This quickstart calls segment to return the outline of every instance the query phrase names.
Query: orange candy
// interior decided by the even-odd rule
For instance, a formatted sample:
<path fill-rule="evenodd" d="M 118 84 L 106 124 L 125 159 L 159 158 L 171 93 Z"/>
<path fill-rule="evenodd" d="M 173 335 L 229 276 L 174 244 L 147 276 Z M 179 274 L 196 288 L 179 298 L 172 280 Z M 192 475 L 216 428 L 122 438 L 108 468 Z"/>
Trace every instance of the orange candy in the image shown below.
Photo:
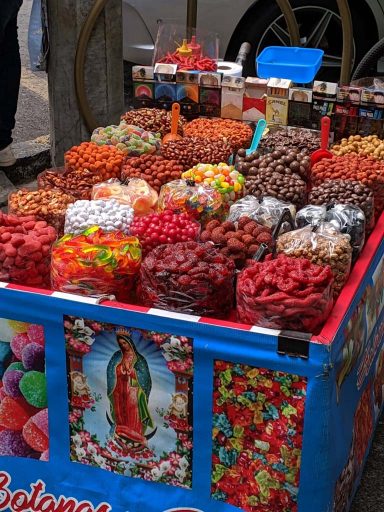
<path fill-rule="evenodd" d="M 100 182 L 112 178 L 120 178 L 121 174 L 122 166 L 125 160 L 125 154 L 112 145 L 104 146 L 100 146 L 92 142 L 84 142 L 77 146 L 72 147 L 65 155 L 65 164 L 75 170 L 82 171 L 86 174 L 90 173 L 100 175 Z"/>

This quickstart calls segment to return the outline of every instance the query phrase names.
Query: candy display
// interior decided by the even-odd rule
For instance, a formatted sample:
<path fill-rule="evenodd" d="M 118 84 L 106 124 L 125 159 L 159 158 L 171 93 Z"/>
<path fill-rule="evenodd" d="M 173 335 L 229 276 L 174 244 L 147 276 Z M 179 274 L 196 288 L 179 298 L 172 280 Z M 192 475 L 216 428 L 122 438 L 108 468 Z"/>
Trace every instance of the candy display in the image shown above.
<path fill-rule="evenodd" d="M 252 194 L 238 200 L 231 206 L 227 220 L 233 222 L 239 221 L 240 217 L 246 216 L 262 225 L 272 229 L 277 225 L 283 212 L 288 209 L 293 218 L 296 216 L 296 208 L 292 204 L 267 196 L 262 198 L 260 203 Z M 280 229 L 280 233 L 290 230 L 292 228 L 284 222 Z"/>
<path fill-rule="evenodd" d="M 216 60 L 206 57 L 199 56 L 193 55 L 192 50 L 190 49 L 184 44 L 181 48 L 185 48 L 184 53 L 178 49 L 172 53 L 168 52 L 166 56 L 159 60 L 160 63 L 173 64 L 177 64 L 180 71 L 198 70 L 199 71 L 217 71 L 217 64 Z"/>
<path fill-rule="evenodd" d="M 135 125 L 145 130 L 159 134 L 161 138 L 171 131 L 171 113 L 163 109 L 147 108 L 141 108 L 143 109 L 131 110 L 122 116 L 122 120 L 129 125 Z M 183 127 L 187 120 L 182 116 L 180 116 L 178 133 L 183 136 Z"/>
<path fill-rule="evenodd" d="M 160 211 L 169 210 L 175 213 L 181 213 L 186 212 L 193 218 L 199 221 L 201 225 L 204 225 L 213 218 L 220 218 L 224 217 L 224 211 L 222 207 L 223 201 L 222 196 L 219 191 L 205 184 L 198 184 L 183 180 L 176 180 L 162 186 L 159 198 L 158 208 Z"/>
<path fill-rule="evenodd" d="M 162 244 L 174 244 L 178 242 L 183 242 L 197 240 L 200 232 L 200 224 L 190 218 L 187 213 L 182 213 L 178 215 L 168 209 L 160 213 L 155 213 L 134 219 L 131 225 L 131 234 L 137 237 L 140 241 L 143 251 L 143 255 L 146 255 L 149 251 Z"/>
<path fill-rule="evenodd" d="M 66 210 L 68 206 L 74 202 L 74 197 L 59 190 L 43 190 L 31 191 L 27 189 L 23 189 L 9 195 L 8 203 L 9 213 L 21 216 L 34 216 L 38 219 L 45 222 L 56 229 L 59 234 L 63 231 Z"/>
<path fill-rule="evenodd" d="M 376 135 L 371 135 L 364 137 L 360 135 L 352 135 L 349 137 L 343 139 L 332 147 L 332 151 L 336 156 L 340 156 L 351 153 L 355 153 L 363 155 L 372 156 L 378 159 L 384 159 L 384 141 Z"/>
<path fill-rule="evenodd" d="M 159 150 L 161 142 L 160 134 L 147 131 L 137 126 L 126 124 L 125 122 L 121 122 L 118 126 L 112 125 L 104 128 L 102 127 L 95 129 L 90 140 L 100 146 L 111 145 L 115 146 L 118 150 L 122 151 L 125 155 L 134 156 L 139 156 L 143 154 L 152 154 Z"/>
<path fill-rule="evenodd" d="M 352 261 L 355 262 L 363 247 L 365 240 L 365 216 L 363 211 L 357 206 L 346 204 L 336 204 L 328 208 L 323 206 L 308 205 L 298 212 L 296 216 L 296 225 L 301 228 L 307 225 L 315 226 L 324 221 L 328 222 L 341 233 L 349 235 L 352 248 Z"/>
<path fill-rule="evenodd" d="M 330 266 L 322 266 L 312 263 L 307 258 L 292 258 L 280 254 L 277 258 L 262 262 L 254 262 L 240 273 L 237 283 L 237 312 L 239 321 L 248 324 L 277 329 L 287 329 L 296 331 L 313 333 L 317 332 L 327 318 L 333 306 L 333 292 L 332 288 L 333 276 Z"/>
<path fill-rule="evenodd" d="M 275 130 L 270 130 L 261 140 L 259 146 L 259 150 L 263 151 L 278 150 L 283 147 L 287 149 L 295 149 L 306 152 L 308 154 L 320 148 L 320 137 L 319 133 L 307 129 L 293 128 L 280 128 Z"/>
<path fill-rule="evenodd" d="M 256 254 L 259 249 L 261 244 L 265 244 L 270 251 L 274 243 L 270 229 L 257 223 L 250 218 L 244 216 L 239 219 L 236 226 L 233 222 L 227 221 L 221 224 L 218 220 L 213 220 L 207 224 L 206 228 L 201 234 L 201 241 L 206 242 L 212 241 L 220 252 L 234 261 L 237 269 L 243 268 L 247 259 L 251 258 Z"/>
<path fill-rule="evenodd" d="M 45 374 L 45 348 L 44 331 L 41 325 L 25 324 L 20 333 L 15 333 L 10 342 L 13 362 L 8 365 L 3 376 L 0 403 L 0 454 L 21 457 L 40 458 L 42 453 L 49 449 L 47 394 Z"/>
<path fill-rule="evenodd" d="M 126 157 L 124 153 L 112 145 L 104 145 L 100 146 L 93 142 L 83 142 L 78 146 L 74 146 L 64 154 L 66 166 L 76 171 L 81 171 L 80 179 L 83 177 L 83 173 L 97 176 L 98 180 L 91 183 L 92 185 L 98 182 L 106 181 L 112 178 L 120 178 L 123 163 Z"/>
<path fill-rule="evenodd" d="M 366 220 L 366 227 L 369 232 L 374 224 L 374 200 L 372 191 L 366 186 L 359 181 L 339 179 L 328 179 L 320 185 L 313 187 L 308 198 L 309 203 L 314 205 L 341 204 L 351 204 L 359 207 L 364 213 Z"/>
<path fill-rule="evenodd" d="M 133 276 L 138 272 L 141 261 L 141 248 L 137 237 L 129 237 L 119 230 L 111 233 L 106 233 L 96 225 L 79 235 L 68 234 L 61 238 L 53 247 L 51 268 L 52 288 L 59 291 L 89 296 L 114 295 L 120 300 L 126 300 L 132 287 Z"/>
<path fill-rule="evenodd" d="M 162 245 L 150 252 L 143 262 L 140 272 L 140 279 L 138 289 L 138 296 L 144 306 L 203 316 L 222 318 L 228 315 L 233 306 L 234 292 L 234 276 L 235 266 L 233 261 L 220 253 L 209 243 L 184 242 L 173 245 Z"/>
<path fill-rule="evenodd" d="M 246 189 L 246 194 L 251 194 L 259 199 L 269 196 L 273 197 L 281 201 L 287 202 L 292 204 L 298 209 L 305 205 L 307 194 L 307 186 L 304 180 L 297 174 L 291 172 L 284 174 L 270 167 L 260 169 L 256 175 L 249 175 L 246 179 L 245 187 Z"/>
<path fill-rule="evenodd" d="M 51 247 L 57 236 L 56 230 L 44 221 L 38 221 L 34 216 L 20 217 L 12 215 L 7 215 L 0 212 L 0 281 L 4 281 L 14 283 L 43 288 L 48 288 L 50 283 L 50 255 Z"/>
<path fill-rule="evenodd" d="M 378 160 L 372 156 L 359 155 L 353 153 L 340 156 L 336 156 L 331 159 L 326 159 L 321 161 L 314 166 L 311 172 L 311 178 L 313 185 L 319 185 L 326 180 L 347 180 L 358 181 L 371 190 L 374 197 L 376 218 L 380 215 L 384 207 L 384 161 Z M 367 217 L 367 225 L 371 226 L 370 222 L 371 220 L 370 215 L 362 208 Z"/>
<path fill-rule="evenodd" d="M 296 258 L 304 258 L 315 264 L 325 266 L 330 265 L 335 280 L 334 285 L 334 296 L 338 296 L 348 277 L 351 269 L 352 249 L 349 235 L 340 234 L 330 223 L 323 223 L 318 226 L 316 230 L 311 226 L 307 226 L 301 229 L 283 234 L 278 237 L 276 246 L 278 252 Z"/>
<path fill-rule="evenodd" d="M 127 180 L 133 178 L 139 178 L 145 180 L 159 194 L 162 186 L 170 181 L 180 178 L 184 168 L 176 159 L 168 159 L 163 156 L 157 155 L 144 155 L 140 157 L 129 159 L 123 167 L 122 174 L 122 180 Z"/>
<path fill-rule="evenodd" d="M 245 177 L 235 170 L 234 166 L 227 165 L 226 163 L 220 163 L 216 165 L 200 163 L 182 174 L 183 179 L 199 184 L 201 183 L 211 187 L 218 191 L 222 196 L 224 206 L 228 207 L 244 195 L 244 190 Z"/>
<path fill-rule="evenodd" d="M 160 153 L 167 159 L 174 159 L 183 166 L 183 170 L 187 171 L 194 166 L 202 162 L 207 162 L 211 164 L 217 164 L 228 161 L 228 160 L 232 153 L 231 145 L 227 142 L 222 140 L 211 140 L 207 141 L 204 139 L 196 137 L 185 137 L 181 140 L 177 141 L 172 141 L 163 145 Z"/>
<path fill-rule="evenodd" d="M 211 140 L 218 140 L 222 139 L 230 144 L 234 152 L 242 148 L 247 148 L 250 146 L 253 134 L 253 131 L 250 126 L 240 121 L 229 119 L 224 119 L 216 118 L 212 119 L 206 118 L 198 118 L 186 124 L 184 128 L 184 135 L 188 137 L 196 137 Z M 216 163 L 209 160 L 199 160 L 202 162 Z"/>
<path fill-rule="evenodd" d="M 134 210 L 130 206 L 120 203 L 114 199 L 108 200 L 93 200 L 89 201 L 83 200 L 77 201 L 69 206 L 66 214 L 64 232 L 77 235 L 92 226 L 97 225 L 105 232 L 120 231 L 124 233 L 129 233 L 129 229 L 134 217 Z"/>
<path fill-rule="evenodd" d="M 239 150 L 235 161 L 237 169 L 246 176 L 257 176 L 260 169 L 265 169 L 289 175 L 293 173 L 298 174 L 303 180 L 308 180 L 309 176 L 311 161 L 310 156 L 294 148 L 281 147 L 272 152 L 263 155 L 258 151 L 246 155 L 244 150 Z"/>

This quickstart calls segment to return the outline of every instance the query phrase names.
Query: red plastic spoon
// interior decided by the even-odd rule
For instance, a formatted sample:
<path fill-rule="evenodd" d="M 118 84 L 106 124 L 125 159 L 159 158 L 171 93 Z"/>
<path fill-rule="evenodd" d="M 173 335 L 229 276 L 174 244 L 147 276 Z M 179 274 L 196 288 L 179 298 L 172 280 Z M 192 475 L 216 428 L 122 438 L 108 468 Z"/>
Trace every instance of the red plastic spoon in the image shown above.
<path fill-rule="evenodd" d="M 311 161 L 312 167 L 316 163 L 323 159 L 328 158 L 332 158 L 333 154 L 327 150 L 329 142 L 329 137 L 330 131 L 331 121 L 330 117 L 324 116 L 321 120 L 321 148 L 312 153 L 311 157 Z"/>
<path fill-rule="evenodd" d="M 171 132 L 165 135 L 162 142 L 164 143 L 172 141 L 181 139 L 182 138 L 178 133 L 178 127 L 180 115 L 180 104 L 176 103 L 173 103 L 172 107 L 171 122 Z"/>

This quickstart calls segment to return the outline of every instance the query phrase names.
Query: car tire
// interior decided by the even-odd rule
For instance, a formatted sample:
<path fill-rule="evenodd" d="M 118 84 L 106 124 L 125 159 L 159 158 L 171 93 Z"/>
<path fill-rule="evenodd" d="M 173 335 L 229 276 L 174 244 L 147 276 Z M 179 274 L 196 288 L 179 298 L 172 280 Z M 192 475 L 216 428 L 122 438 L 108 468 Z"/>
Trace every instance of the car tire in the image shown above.
<path fill-rule="evenodd" d="M 255 57 L 265 46 L 283 44 L 281 37 L 286 40 L 288 36 L 279 30 L 286 27 L 282 14 L 275 1 L 265 0 L 259 0 L 246 14 L 236 30 L 231 40 L 227 54 L 226 59 L 235 60 L 239 48 L 242 42 L 249 41 L 253 47 L 245 66 L 245 75 L 255 75 Z M 325 21 L 330 20 L 324 36 L 320 44 L 326 55 L 334 55 L 341 58 L 342 50 L 342 32 L 336 0 L 292 0 L 291 4 L 294 9 L 299 25 L 301 37 L 308 37 L 312 29 L 323 16 L 328 16 Z M 354 65 L 358 64 L 362 58 L 378 39 L 376 22 L 368 7 L 364 8 L 359 0 L 360 7 L 356 8 L 351 4 L 351 9 L 354 28 Z M 320 71 L 318 77 L 319 79 L 337 81 L 340 74 L 340 61 L 335 58 L 332 66 L 332 59 L 325 56 L 325 64 Z"/>

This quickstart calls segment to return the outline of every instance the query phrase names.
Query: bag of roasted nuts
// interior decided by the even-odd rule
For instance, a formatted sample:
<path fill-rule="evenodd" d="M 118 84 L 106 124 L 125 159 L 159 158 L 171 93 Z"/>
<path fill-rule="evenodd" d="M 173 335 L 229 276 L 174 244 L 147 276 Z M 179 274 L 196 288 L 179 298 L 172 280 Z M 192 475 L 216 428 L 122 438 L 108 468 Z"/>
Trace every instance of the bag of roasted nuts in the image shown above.
<path fill-rule="evenodd" d="M 335 278 L 334 289 L 335 298 L 337 297 L 348 278 L 351 269 L 352 249 L 350 242 L 350 236 L 342 234 L 329 223 L 322 223 L 315 227 L 310 225 L 300 229 L 286 233 L 278 237 L 276 249 L 278 253 L 283 253 L 289 256 L 300 258 L 305 258 L 318 265 L 330 265 Z"/>

